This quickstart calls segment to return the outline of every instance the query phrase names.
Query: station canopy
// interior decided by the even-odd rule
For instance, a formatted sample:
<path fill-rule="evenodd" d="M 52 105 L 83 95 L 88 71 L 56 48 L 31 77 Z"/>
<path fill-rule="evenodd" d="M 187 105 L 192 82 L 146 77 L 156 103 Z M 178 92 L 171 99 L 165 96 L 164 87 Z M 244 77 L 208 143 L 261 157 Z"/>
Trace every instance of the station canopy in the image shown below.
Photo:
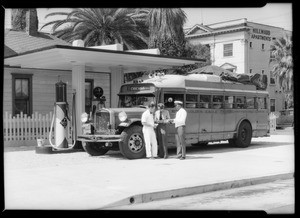
<path fill-rule="evenodd" d="M 26 52 L 20 54 L 7 57 L 4 60 L 4 64 L 13 67 L 60 70 L 72 70 L 72 64 L 80 64 L 85 65 L 85 71 L 102 72 L 111 72 L 111 68 L 116 67 L 122 67 L 124 73 L 147 71 L 163 69 L 171 69 L 175 67 L 204 62 L 206 60 L 199 59 L 183 58 L 179 58 L 152 54 L 148 54 L 133 52 L 119 51 L 102 49 L 60 45 L 56 45 Z"/>

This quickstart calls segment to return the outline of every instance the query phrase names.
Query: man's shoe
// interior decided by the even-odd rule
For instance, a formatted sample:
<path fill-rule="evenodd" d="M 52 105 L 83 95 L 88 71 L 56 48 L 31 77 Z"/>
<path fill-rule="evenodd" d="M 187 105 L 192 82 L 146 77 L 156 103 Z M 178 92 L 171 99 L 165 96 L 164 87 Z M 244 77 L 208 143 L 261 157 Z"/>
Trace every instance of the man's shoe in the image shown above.
<path fill-rule="evenodd" d="M 184 160 L 185 158 L 186 157 L 181 157 L 180 160 Z"/>

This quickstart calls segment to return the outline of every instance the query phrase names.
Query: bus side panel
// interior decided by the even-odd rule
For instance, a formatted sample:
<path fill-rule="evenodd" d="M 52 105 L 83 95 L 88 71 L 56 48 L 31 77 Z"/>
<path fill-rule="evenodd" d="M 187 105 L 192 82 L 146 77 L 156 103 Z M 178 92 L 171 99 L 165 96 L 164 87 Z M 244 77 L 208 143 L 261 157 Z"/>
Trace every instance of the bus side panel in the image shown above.
<path fill-rule="evenodd" d="M 224 137 L 224 128 L 225 122 L 224 124 L 225 118 L 224 113 L 224 109 L 220 109 L 216 110 L 212 109 L 212 140 L 222 140 Z"/>
<path fill-rule="evenodd" d="M 198 138 L 199 126 L 200 120 L 199 109 L 191 109 L 187 108 L 186 111 L 187 111 L 186 128 L 186 143 L 190 144 L 191 143 L 196 143 L 198 142 Z"/>
<path fill-rule="evenodd" d="M 224 125 L 224 139 L 228 139 L 233 138 L 233 134 L 234 135 L 232 132 L 236 131 L 236 119 L 235 110 L 231 109 L 224 109 L 225 122 Z"/>
<path fill-rule="evenodd" d="M 167 129 L 167 137 L 168 147 L 172 147 L 176 146 L 175 134 L 176 132 L 175 125 L 173 124 L 167 124 L 166 131 Z M 169 110 L 170 118 L 173 119 L 174 119 L 176 115 L 176 109 L 171 109 L 167 108 L 168 112 Z"/>
<path fill-rule="evenodd" d="M 252 136 L 255 136 L 256 134 L 257 124 L 258 118 L 256 112 L 258 111 L 253 109 L 248 109 L 247 112 L 247 119 L 250 121 L 253 132 Z"/>
<path fill-rule="evenodd" d="M 211 109 L 200 109 L 199 112 L 200 119 L 199 128 L 199 141 L 209 141 L 211 140 L 212 124 L 212 114 Z"/>
<path fill-rule="evenodd" d="M 235 109 L 235 113 L 236 127 L 236 131 L 238 131 L 238 123 L 243 119 L 247 118 L 246 116 L 245 109 Z"/>
<path fill-rule="evenodd" d="M 258 137 L 267 135 L 268 129 L 268 124 L 269 126 L 268 119 L 268 114 L 267 109 L 258 109 L 257 114 L 257 121 L 256 136 Z"/>

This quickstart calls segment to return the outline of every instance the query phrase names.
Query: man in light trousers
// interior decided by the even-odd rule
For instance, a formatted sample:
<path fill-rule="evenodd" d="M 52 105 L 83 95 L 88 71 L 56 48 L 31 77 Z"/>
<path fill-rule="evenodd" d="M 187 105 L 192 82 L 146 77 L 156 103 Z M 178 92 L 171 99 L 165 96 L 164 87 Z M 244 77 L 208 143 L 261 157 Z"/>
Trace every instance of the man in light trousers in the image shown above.
<path fill-rule="evenodd" d="M 141 120 L 143 127 L 142 131 L 143 131 L 144 138 L 146 151 L 146 157 L 150 159 L 153 159 L 157 157 L 157 149 L 158 151 L 156 135 L 154 129 L 155 128 L 157 124 L 154 123 L 154 118 L 155 106 L 154 102 L 151 102 L 148 107 L 148 108 L 142 115 Z"/>
<path fill-rule="evenodd" d="M 176 116 L 173 122 L 175 125 L 176 131 L 175 140 L 176 138 L 177 148 L 177 158 L 180 158 L 180 160 L 184 160 L 186 156 L 186 152 L 185 135 L 185 125 L 187 114 L 186 110 L 183 107 L 183 102 L 181 101 L 175 101 L 174 103 L 177 110 Z"/>

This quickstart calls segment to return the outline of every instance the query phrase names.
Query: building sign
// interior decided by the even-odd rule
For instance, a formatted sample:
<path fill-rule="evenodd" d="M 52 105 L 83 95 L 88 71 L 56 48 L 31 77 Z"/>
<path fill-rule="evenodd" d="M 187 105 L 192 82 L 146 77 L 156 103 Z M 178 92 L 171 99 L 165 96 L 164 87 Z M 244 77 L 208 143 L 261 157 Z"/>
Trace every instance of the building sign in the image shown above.
<path fill-rule="evenodd" d="M 268 30 L 266 30 L 254 28 L 253 30 L 253 34 L 251 36 L 252 39 L 256 39 L 268 41 L 271 41 L 272 38 L 270 36 L 270 31 Z"/>

